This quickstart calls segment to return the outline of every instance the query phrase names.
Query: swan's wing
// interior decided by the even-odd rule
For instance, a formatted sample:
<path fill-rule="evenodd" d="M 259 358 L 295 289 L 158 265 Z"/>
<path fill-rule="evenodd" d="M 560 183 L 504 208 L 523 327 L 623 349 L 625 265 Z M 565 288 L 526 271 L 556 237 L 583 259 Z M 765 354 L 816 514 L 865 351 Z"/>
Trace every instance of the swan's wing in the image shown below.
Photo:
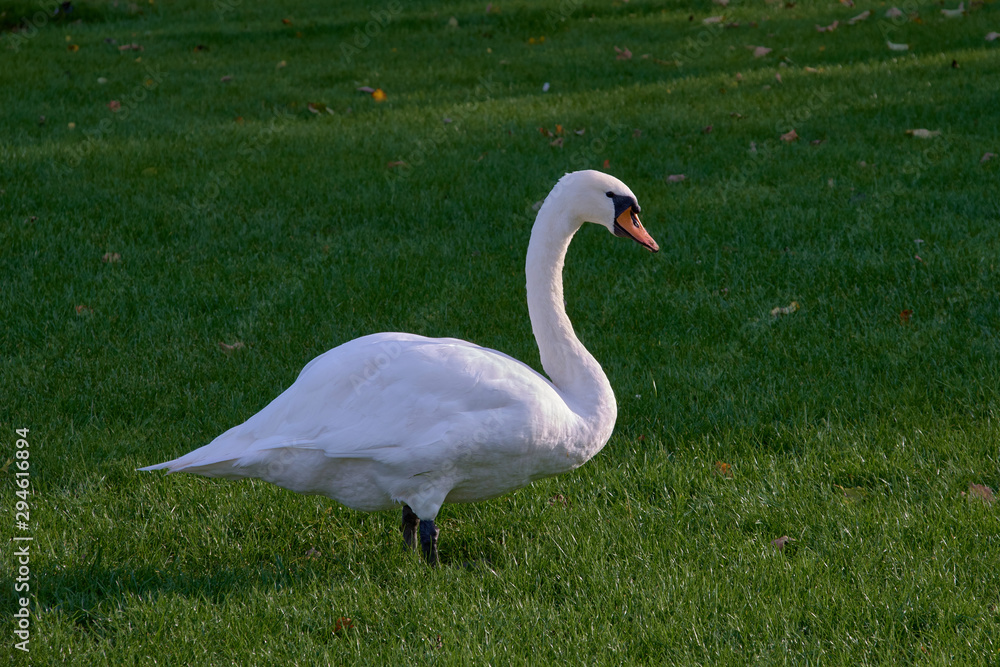
<path fill-rule="evenodd" d="M 175 460 L 152 467 L 226 478 L 259 477 L 299 492 L 324 494 L 364 510 L 378 503 L 349 499 L 371 488 L 390 489 L 390 496 L 403 497 L 398 487 L 407 480 L 444 474 L 474 477 L 491 468 L 498 487 L 516 488 L 541 475 L 515 462 L 528 452 L 537 457 L 539 445 L 558 436 L 553 425 L 566 424 L 568 408 L 550 382 L 525 364 L 499 352 L 454 339 L 431 339 L 405 334 L 378 334 L 359 338 L 320 355 L 304 367 L 294 384 L 258 413 L 205 446 Z"/>

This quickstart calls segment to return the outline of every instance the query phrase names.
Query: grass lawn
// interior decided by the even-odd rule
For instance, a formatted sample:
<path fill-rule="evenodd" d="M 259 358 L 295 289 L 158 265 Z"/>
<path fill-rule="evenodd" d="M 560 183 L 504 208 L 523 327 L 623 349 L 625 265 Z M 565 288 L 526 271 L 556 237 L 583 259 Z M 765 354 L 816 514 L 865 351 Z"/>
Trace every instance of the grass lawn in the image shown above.
<path fill-rule="evenodd" d="M 476 2 L 277 3 L 246 0 L 79 2 L 53 16 L 51 3 L 0 0 L 0 434 L 3 649 L 13 664 L 144 665 L 497 664 L 1000 664 L 1000 409 L 1000 156 L 1000 72 L 1000 2 L 965 2 L 968 14 L 948 19 L 937 2 L 908 0 L 897 19 L 886 2 L 681 2 L 572 0 Z M 638 196 L 646 226 L 663 250 L 655 256 L 592 225 L 579 233 L 566 260 L 566 299 L 578 334 L 604 366 L 619 400 L 619 421 L 609 445 L 581 470 L 479 505 L 446 505 L 440 516 L 442 568 L 402 550 L 397 512 L 365 514 L 268 485 L 134 472 L 194 449 L 255 413 L 291 383 L 305 362 L 337 344 L 377 330 L 457 337 L 494 347 L 540 368 L 525 306 L 523 261 L 535 205 L 564 172 L 598 168 L 622 178 Z M 21 596 L 29 598 L 28 653 L 16 648 Z"/>

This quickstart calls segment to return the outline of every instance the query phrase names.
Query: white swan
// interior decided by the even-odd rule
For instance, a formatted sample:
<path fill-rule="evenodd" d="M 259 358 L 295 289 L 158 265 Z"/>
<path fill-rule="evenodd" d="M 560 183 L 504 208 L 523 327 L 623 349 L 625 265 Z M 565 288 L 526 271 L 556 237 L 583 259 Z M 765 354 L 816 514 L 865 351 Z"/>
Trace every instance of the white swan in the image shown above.
<path fill-rule="evenodd" d="M 618 414 L 615 397 L 603 369 L 577 338 L 563 306 L 562 268 L 569 242 L 584 222 L 601 223 L 616 235 L 632 238 L 655 253 L 659 247 L 640 224 L 638 203 L 629 188 L 616 178 L 593 170 L 564 175 L 545 199 L 532 229 L 526 260 L 528 310 L 543 367 L 550 379 L 506 354 L 457 339 L 434 339 L 403 333 L 379 333 L 355 339 L 318 356 L 305 366 L 292 386 L 246 422 L 227 431 L 208 444 L 176 459 L 140 470 L 167 469 L 229 479 L 260 478 L 299 493 L 324 495 L 357 510 L 376 511 L 403 505 L 403 538 L 412 549 L 418 534 L 426 560 L 436 563 L 438 530 L 433 522 L 444 502 L 471 502 L 496 497 L 540 479 L 576 469 L 601 450 L 610 437 Z"/>

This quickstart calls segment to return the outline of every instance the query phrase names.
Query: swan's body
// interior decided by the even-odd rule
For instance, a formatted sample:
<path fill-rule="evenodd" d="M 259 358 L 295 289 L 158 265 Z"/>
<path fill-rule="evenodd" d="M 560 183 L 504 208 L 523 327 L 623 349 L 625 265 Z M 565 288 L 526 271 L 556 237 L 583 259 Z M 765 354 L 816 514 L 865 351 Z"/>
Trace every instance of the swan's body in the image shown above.
<path fill-rule="evenodd" d="M 529 314 L 547 378 L 509 355 L 457 339 L 434 339 L 403 333 L 374 334 L 347 342 L 310 361 L 289 388 L 253 417 L 185 456 L 142 470 L 167 469 L 230 479 L 257 477 L 303 494 L 322 494 L 358 510 L 375 511 L 404 505 L 404 535 L 410 545 L 418 518 L 425 555 L 435 561 L 437 532 L 432 523 L 444 502 L 472 502 L 495 497 L 540 479 L 573 470 L 601 450 L 610 437 L 618 414 L 613 391 L 602 369 L 576 337 L 563 305 L 562 268 L 568 244 L 584 220 L 602 223 L 619 236 L 629 236 L 655 251 L 656 244 L 639 224 L 635 197 L 623 183 L 600 172 L 584 171 L 564 176 L 546 199 L 533 226 L 526 263 Z"/>

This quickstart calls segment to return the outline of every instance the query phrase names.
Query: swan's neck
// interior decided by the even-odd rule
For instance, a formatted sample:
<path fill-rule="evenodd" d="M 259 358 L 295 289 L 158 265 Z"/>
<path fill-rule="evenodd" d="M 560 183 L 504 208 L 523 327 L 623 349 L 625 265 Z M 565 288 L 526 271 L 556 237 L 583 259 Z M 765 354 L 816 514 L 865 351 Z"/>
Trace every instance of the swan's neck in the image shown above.
<path fill-rule="evenodd" d="M 527 300 L 530 319 L 544 370 L 569 406 L 593 429 L 603 435 L 602 446 L 610 434 L 616 420 L 617 410 L 613 391 L 601 366 L 578 339 L 565 310 L 562 275 L 565 257 L 569 244 L 583 221 L 565 212 L 572 210 L 572 202 L 562 200 L 572 195 L 558 186 L 548 197 L 539 212 L 532 230 L 526 258 Z"/>

